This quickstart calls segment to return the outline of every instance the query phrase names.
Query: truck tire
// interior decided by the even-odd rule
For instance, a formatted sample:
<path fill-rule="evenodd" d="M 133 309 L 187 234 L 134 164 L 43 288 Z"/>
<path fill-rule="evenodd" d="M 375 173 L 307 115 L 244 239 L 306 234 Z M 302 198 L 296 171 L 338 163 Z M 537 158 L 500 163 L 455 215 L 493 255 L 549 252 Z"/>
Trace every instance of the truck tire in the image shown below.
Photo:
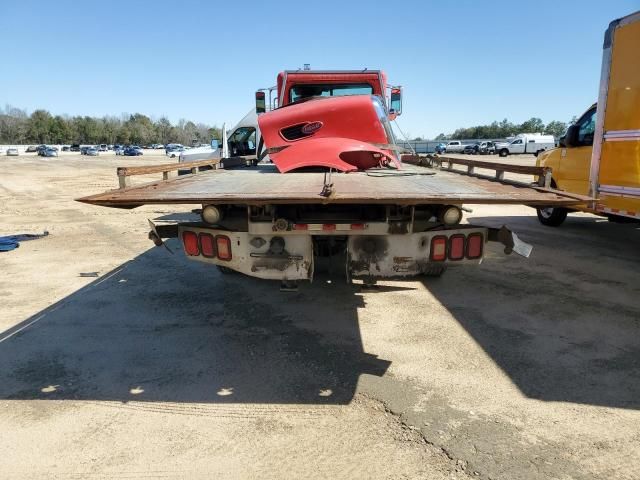
<path fill-rule="evenodd" d="M 430 263 L 426 267 L 422 274 L 423 276 L 430 277 L 440 277 L 446 270 L 446 264 L 435 264 Z"/>
<path fill-rule="evenodd" d="M 508 149 L 504 148 L 499 151 L 499 155 L 500 157 L 504 157 L 508 156 L 509 152 Z"/>
<path fill-rule="evenodd" d="M 534 155 L 537 158 L 540 153 L 544 151 L 545 150 L 539 150 L 535 152 Z"/>
<path fill-rule="evenodd" d="M 547 207 L 540 207 L 536 209 L 538 218 L 540 222 L 544 225 L 548 226 L 557 227 L 561 225 L 565 220 L 569 211 L 565 208 Z"/>

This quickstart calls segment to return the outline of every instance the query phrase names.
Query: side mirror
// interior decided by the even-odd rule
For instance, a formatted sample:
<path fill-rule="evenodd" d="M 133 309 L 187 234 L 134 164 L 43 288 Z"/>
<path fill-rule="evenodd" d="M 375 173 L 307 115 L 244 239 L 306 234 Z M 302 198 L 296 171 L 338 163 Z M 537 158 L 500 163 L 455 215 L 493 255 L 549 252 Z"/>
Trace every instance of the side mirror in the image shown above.
<path fill-rule="evenodd" d="M 564 136 L 560 138 L 560 143 L 569 148 L 577 146 L 578 142 L 578 138 L 579 126 L 575 124 L 569 126 Z"/>
<path fill-rule="evenodd" d="M 400 115 L 402 111 L 402 89 L 398 87 L 394 87 L 391 89 L 390 102 L 390 114 Z"/>
<path fill-rule="evenodd" d="M 256 113 L 258 114 L 266 112 L 266 107 L 265 92 L 261 91 L 257 91 L 255 95 L 256 109 Z"/>

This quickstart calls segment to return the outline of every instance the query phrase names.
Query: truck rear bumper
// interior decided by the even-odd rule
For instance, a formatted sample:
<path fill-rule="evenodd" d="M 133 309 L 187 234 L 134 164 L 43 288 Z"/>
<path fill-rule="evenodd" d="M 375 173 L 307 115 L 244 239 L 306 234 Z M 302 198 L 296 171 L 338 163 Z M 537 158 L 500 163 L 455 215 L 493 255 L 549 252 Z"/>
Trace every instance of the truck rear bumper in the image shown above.
<path fill-rule="evenodd" d="M 527 256 L 531 249 L 506 228 L 494 229 L 465 225 L 454 229 L 441 229 L 424 232 L 393 235 L 366 235 L 354 234 L 346 235 L 346 278 L 399 278 L 415 276 L 432 270 L 435 265 L 452 264 L 480 264 L 484 255 L 486 241 L 498 241 L 504 244 L 506 253 L 514 252 Z M 286 281 L 312 280 L 314 272 L 314 235 L 310 234 L 279 232 L 253 234 L 246 232 L 233 232 L 206 227 L 198 224 L 178 225 L 177 236 L 181 241 L 185 254 L 189 259 L 222 266 L 257 278 Z"/>

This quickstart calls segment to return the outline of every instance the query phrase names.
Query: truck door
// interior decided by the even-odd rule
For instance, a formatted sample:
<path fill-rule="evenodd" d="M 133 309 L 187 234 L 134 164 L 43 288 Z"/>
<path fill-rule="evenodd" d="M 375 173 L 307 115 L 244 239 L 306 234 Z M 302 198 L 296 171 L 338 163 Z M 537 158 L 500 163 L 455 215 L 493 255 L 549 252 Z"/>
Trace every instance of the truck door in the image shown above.
<path fill-rule="evenodd" d="M 554 172 L 554 176 L 557 180 L 562 189 L 574 193 L 587 195 L 589 191 L 589 175 L 592 149 L 594 137 L 596 117 L 596 106 L 584 113 L 576 123 L 578 127 L 577 144 L 569 148 L 565 147 L 561 148 L 561 152 L 558 172 Z"/>
<path fill-rule="evenodd" d="M 256 128 L 247 126 L 237 128 L 231 135 L 228 141 L 229 155 L 232 157 L 241 157 L 251 159 L 256 157 Z"/>
<path fill-rule="evenodd" d="M 510 154 L 516 154 L 523 153 L 525 152 L 525 148 L 523 139 L 519 138 L 520 139 L 516 139 L 510 144 L 509 151 Z"/>

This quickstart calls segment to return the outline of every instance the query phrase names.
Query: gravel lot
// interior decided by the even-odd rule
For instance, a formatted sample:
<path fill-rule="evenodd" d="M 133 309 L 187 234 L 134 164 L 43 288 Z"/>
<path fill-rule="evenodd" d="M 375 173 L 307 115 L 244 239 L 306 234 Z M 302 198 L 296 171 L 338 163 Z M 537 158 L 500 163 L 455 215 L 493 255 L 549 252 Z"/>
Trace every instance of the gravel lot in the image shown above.
<path fill-rule="evenodd" d="M 174 216 L 191 208 L 143 207 L 133 210 L 108 209 L 75 203 L 72 199 L 116 187 L 115 166 L 167 162 L 162 154 L 128 158 L 66 154 L 48 160 L 30 155 L 0 159 L 0 235 L 49 231 L 49 237 L 24 243 L 15 251 L 0 254 L 0 432 L 0 467 L 3 478 L 213 478 L 538 479 L 639 479 L 640 471 L 640 229 L 633 225 L 617 225 L 587 214 L 574 215 L 558 230 L 541 226 L 529 207 L 474 207 L 467 220 L 493 226 L 508 225 L 535 248 L 530 260 L 505 255 L 493 245 L 481 267 L 451 268 L 442 278 L 382 283 L 378 291 L 364 293 L 324 274 L 295 293 L 280 293 L 276 284 L 235 275 L 222 276 L 216 269 L 186 260 L 175 241 L 168 242 L 174 256 L 147 241 L 147 218 Z M 532 164 L 532 158 L 507 159 Z"/>

